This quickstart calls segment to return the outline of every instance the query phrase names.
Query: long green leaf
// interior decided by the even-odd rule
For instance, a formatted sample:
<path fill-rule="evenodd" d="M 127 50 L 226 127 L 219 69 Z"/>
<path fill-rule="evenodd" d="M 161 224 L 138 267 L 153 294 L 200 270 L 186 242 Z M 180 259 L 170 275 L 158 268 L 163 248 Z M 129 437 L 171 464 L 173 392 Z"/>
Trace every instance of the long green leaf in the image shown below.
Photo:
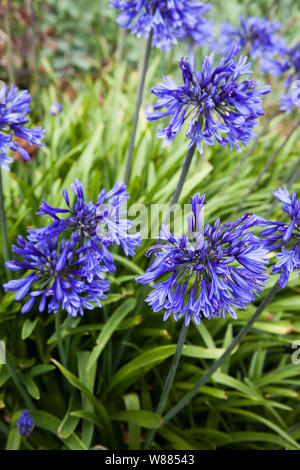
<path fill-rule="evenodd" d="M 162 423 L 162 418 L 157 414 L 149 411 L 137 410 L 126 410 L 115 413 L 111 416 L 112 421 L 124 421 L 129 422 L 148 429 L 151 429 L 160 427 Z"/>
<path fill-rule="evenodd" d="M 142 376 L 144 372 L 143 368 L 148 369 L 153 367 L 167 358 L 173 355 L 176 349 L 176 345 L 169 345 L 156 348 L 152 349 L 142 354 L 125 365 L 114 375 L 108 387 L 108 393 L 122 381 L 128 381 L 132 375 L 133 375 L 138 371 Z"/>
<path fill-rule="evenodd" d="M 88 361 L 87 366 L 89 372 L 93 366 L 99 358 L 104 348 L 114 332 L 125 317 L 129 313 L 134 309 L 136 303 L 136 299 L 128 299 L 118 307 L 118 308 L 112 315 L 105 324 L 101 332 L 98 337 L 96 342 L 97 344 L 94 348 L 91 353 Z"/>
<path fill-rule="evenodd" d="M 46 430 L 50 432 L 59 438 L 58 431 L 60 424 L 60 420 L 51 414 L 47 412 L 43 411 L 37 411 L 37 410 L 31 413 L 35 421 L 35 426 L 42 429 Z M 62 439 L 62 441 L 69 449 L 74 450 L 88 450 L 83 443 L 74 432 L 71 436 L 66 439 Z"/>

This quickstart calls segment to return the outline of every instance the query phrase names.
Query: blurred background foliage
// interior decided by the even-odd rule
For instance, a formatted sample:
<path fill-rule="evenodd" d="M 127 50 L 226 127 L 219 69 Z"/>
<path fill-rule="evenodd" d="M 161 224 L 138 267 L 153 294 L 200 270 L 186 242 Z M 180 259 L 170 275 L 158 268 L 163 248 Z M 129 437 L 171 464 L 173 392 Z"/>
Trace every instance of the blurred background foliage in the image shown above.
<path fill-rule="evenodd" d="M 54 316 L 32 310 L 27 316 L 20 315 L 20 305 L 11 293 L 0 293 L 0 338 L 6 342 L 10 367 L 0 366 L 0 449 L 87 449 L 91 448 L 138 449 L 142 447 L 146 429 L 158 426 L 161 420 L 154 412 L 177 340 L 179 325 L 172 320 L 162 323 L 162 312 L 155 314 L 139 299 L 140 289 L 134 279 L 146 266 L 145 252 L 152 240 L 145 240 L 133 260 L 116 253 L 117 274 L 111 277 L 111 290 L 103 308 L 87 312 L 84 317 L 65 323 L 64 337 L 69 345 L 69 362 L 67 371 L 57 363 L 56 336 L 54 332 Z M 12 244 L 17 235 L 49 221 L 35 214 L 42 199 L 55 206 L 63 205 L 61 191 L 78 177 L 84 185 L 86 198 L 95 199 L 101 187 L 109 188 L 123 177 L 144 43 L 119 28 L 115 21 L 115 13 L 106 0 L 23 0 L 0 1 L 0 80 L 8 81 L 8 66 L 11 59 L 16 83 L 20 88 L 29 88 L 34 97 L 31 119 L 46 129 L 45 147 L 38 152 L 32 147 L 30 162 L 25 163 L 16 153 L 10 172 L 3 174 L 9 238 Z M 239 346 L 186 409 L 157 433 L 154 448 L 167 449 L 300 449 L 300 366 L 291 362 L 293 340 L 299 340 L 300 326 L 300 278 L 295 273 L 286 288 L 278 294 Z M 206 147 L 204 155 L 194 159 L 180 201 L 185 204 L 195 192 L 205 193 L 209 202 L 204 216 L 207 223 L 219 216 L 224 220 L 229 219 L 269 159 L 284 141 L 299 115 L 278 113 L 270 120 L 284 91 L 283 80 L 259 76 L 259 67 L 255 65 L 256 75 L 263 83 L 271 82 L 274 91 L 264 101 L 266 116 L 260 120 L 259 133 L 264 130 L 244 165 L 238 167 L 249 150 L 239 153 L 218 147 Z M 168 203 L 175 188 L 186 151 L 184 135 L 179 135 L 172 147 L 163 148 L 160 140 L 156 139 L 155 124 L 146 122 L 144 108 L 154 102 L 149 90 L 167 73 L 179 79 L 177 60 L 188 51 L 182 43 L 169 54 L 153 50 L 146 85 L 135 148 L 133 171 L 129 189 L 132 203 Z M 198 380 L 254 312 L 256 305 L 250 305 L 247 310 L 238 312 L 238 319 L 212 320 L 191 326 L 168 406 L 173 406 Z M 213 1 L 209 16 L 219 24 L 224 18 L 236 25 L 240 14 L 266 16 L 283 21 L 283 34 L 291 44 L 299 40 L 300 11 L 297 2 L 289 0 Z M 279 205 L 274 208 L 272 192 L 281 184 L 287 184 L 299 169 L 300 135 L 294 134 L 240 210 L 274 218 L 282 216 Z M 21 439 L 15 426 L 18 415 L 27 406 L 17 387 L 22 388 L 35 404 L 34 416 L 37 426 L 29 438 Z M 5 22 L 5 10 L 9 12 L 12 46 L 11 58 L 7 54 L 7 26 Z M 64 105 L 61 114 L 54 116 L 49 113 L 54 102 Z M 88 360 L 96 347 L 96 360 L 87 373 Z M 198 64 L 208 50 L 202 48 L 195 51 Z M 300 176 L 293 183 L 293 190 L 300 192 Z M 266 295 L 276 280 L 273 275 L 262 297 Z M 0 281 L 5 282 L 2 253 Z M 100 342 L 105 345 L 98 355 Z"/>

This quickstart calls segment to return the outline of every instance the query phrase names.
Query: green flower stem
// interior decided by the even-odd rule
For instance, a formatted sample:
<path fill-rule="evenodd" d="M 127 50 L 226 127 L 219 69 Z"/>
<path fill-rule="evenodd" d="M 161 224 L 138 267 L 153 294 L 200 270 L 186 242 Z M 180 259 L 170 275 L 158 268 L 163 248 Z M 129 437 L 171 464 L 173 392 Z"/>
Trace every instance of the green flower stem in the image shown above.
<path fill-rule="evenodd" d="M 236 210 L 232 213 L 230 217 L 234 215 L 239 212 L 245 202 L 255 189 L 261 180 L 264 175 L 270 168 L 289 140 L 294 133 L 300 125 L 300 119 L 299 119 L 289 133 L 279 148 L 278 148 L 267 162 L 263 169 L 260 173 L 255 181 L 252 185 L 247 193 L 242 199 Z"/>
<path fill-rule="evenodd" d="M 190 325 L 185 325 L 184 319 L 182 325 L 182 326 L 176 349 L 167 377 L 164 384 L 162 392 L 157 409 L 156 408 L 156 413 L 160 415 L 163 413 L 173 384 L 178 366 L 181 355 L 185 341 L 189 326 Z M 146 450 L 150 448 L 156 433 L 158 429 L 152 429 L 148 434 L 145 445 Z"/>
<path fill-rule="evenodd" d="M 146 75 L 150 56 L 153 32 L 151 32 L 147 41 L 142 70 L 137 97 L 135 113 L 132 130 L 130 140 L 125 171 L 124 181 L 127 186 L 129 182 L 132 166 L 132 162 L 134 147 L 136 133 L 137 129 L 139 114 L 140 109 L 142 101 L 145 82 Z"/>
<path fill-rule="evenodd" d="M 6 50 L 8 69 L 8 76 L 10 84 L 14 83 L 14 70 L 12 56 L 12 39 L 11 34 L 10 17 L 9 6 L 9 2 L 10 1 L 6 0 L 6 4 L 4 8 L 4 18 L 5 28 L 7 36 L 7 46 Z"/>
<path fill-rule="evenodd" d="M 6 353 L 6 367 L 8 371 L 8 372 L 21 396 L 28 409 L 32 411 L 36 409 L 36 408 L 32 400 L 21 383 L 18 376 L 17 372 L 10 358 L 10 354 L 7 350 Z"/>
<path fill-rule="evenodd" d="M 0 212 L 1 234 L 2 238 L 3 256 L 5 261 L 8 261 L 10 258 L 10 253 L 7 234 L 6 214 L 5 212 L 4 197 L 3 192 L 2 177 L 1 166 L 0 168 Z M 7 279 L 10 280 L 12 279 L 11 272 L 10 270 L 6 269 Z"/>
<path fill-rule="evenodd" d="M 279 283 L 277 281 L 272 288 L 269 293 L 264 299 L 259 306 L 256 311 L 246 324 L 241 330 L 226 350 L 222 355 L 208 370 L 203 376 L 196 384 L 193 389 L 189 392 L 169 411 L 163 417 L 163 426 L 167 423 L 175 416 L 198 394 L 201 389 L 209 380 L 213 374 L 222 364 L 227 358 L 238 344 L 243 337 L 248 331 L 273 298 L 280 289 Z"/>
<path fill-rule="evenodd" d="M 196 145 L 194 144 L 188 151 L 186 157 L 180 176 L 178 183 L 173 195 L 169 209 L 168 214 L 169 214 L 171 207 L 178 202 L 187 174 L 189 169 L 196 149 Z"/>
<path fill-rule="evenodd" d="M 63 342 L 61 332 L 61 315 L 60 308 L 55 315 L 55 326 L 56 330 L 57 344 L 60 360 L 64 367 L 67 367 L 67 361 L 63 345 Z"/>

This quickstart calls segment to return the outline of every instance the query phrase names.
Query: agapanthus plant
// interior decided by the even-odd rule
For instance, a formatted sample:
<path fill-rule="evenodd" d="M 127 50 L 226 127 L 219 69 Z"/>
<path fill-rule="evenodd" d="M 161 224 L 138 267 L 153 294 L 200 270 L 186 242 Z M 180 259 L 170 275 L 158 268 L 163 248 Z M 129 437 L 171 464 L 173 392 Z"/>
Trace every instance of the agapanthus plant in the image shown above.
<path fill-rule="evenodd" d="M 70 185 L 76 196 L 74 207 L 71 206 L 69 196 L 66 189 L 62 190 L 67 209 L 53 207 L 43 201 L 39 209 L 38 215 L 46 215 L 51 217 L 53 221 L 50 225 L 39 229 L 30 230 L 30 240 L 35 242 L 53 238 L 63 233 L 77 232 L 83 244 L 82 249 L 86 254 L 88 263 L 88 276 L 92 279 L 93 274 L 97 272 L 99 262 L 103 261 L 109 271 L 115 271 L 113 259 L 108 249 L 108 247 L 114 244 L 120 245 L 127 256 L 133 256 L 135 253 L 135 248 L 141 243 L 141 237 L 139 233 L 130 234 L 128 231 L 132 226 L 133 222 L 125 217 L 127 213 L 122 209 L 129 197 L 125 184 L 120 181 L 109 191 L 102 189 L 98 195 L 96 203 L 84 201 L 84 195 L 82 183 L 76 179 L 74 184 Z M 62 218 L 63 214 L 67 216 Z"/>
<path fill-rule="evenodd" d="M 12 290 L 15 294 L 15 300 L 19 301 L 27 296 L 28 298 L 22 308 L 20 313 L 26 313 L 31 310 L 35 302 L 39 299 L 39 311 L 43 312 L 47 306 L 47 311 L 57 313 L 59 309 L 66 310 L 71 316 L 75 317 L 79 314 L 83 315 L 83 309 L 94 309 L 93 302 L 101 308 L 101 299 L 106 298 L 104 294 L 109 288 L 109 282 L 103 278 L 100 263 L 97 272 L 97 280 L 94 276 L 90 283 L 88 277 L 88 257 L 82 250 L 79 234 L 74 231 L 69 240 L 54 238 L 35 243 L 19 236 L 17 240 L 18 245 L 12 247 L 13 252 L 19 257 L 5 263 L 8 269 L 13 271 L 26 270 L 26 277 L 12 280 L 3 285 L 5 291 Z M 102 267 L 102 272 L 106 270 Z"/>
<path fill-rule="evenodd" d="M 290 195 L 287 189 L 279 188 L 273 193 L 277 200 L 281 202 L 283 211 L 288 215 L 288 221 L 286 222 L 264 221 L 265 225 L 270 226 L 261 232 L 261 235 L 267 236 L 267 245 L 271 250 L 275 250 L 281 247 L 281 252 L 276 254 L 278 261 L 272 268 L 272 272 L 276 274 L 280 273 L 279 282 L 281 288 L 285 287 L 288 281 L 291 272 L 300 270 L 300 202 L 295 191 Z"/>
<path fill-rule="evenodd" d="M 30 414 L 28 410 L 24 410 L 19 417 L 17 423 L 17 427 L 19 431 L 19 434 L 23 436 L 29 436 L 32 432 L 34 428 L 35 423 L 34 420 Z"/>
<path fill-rule="evenodd" d="M 269 84 L 257 90 L 259 82 L 250 80 L 239 80 L 245 75 L 251 74 L 251 63 L 247 62 L 247 57 L 239 56 L 240 48 L 234 47 L 227 56 L 222 58 L 218 65 L 214 68 L 214 54 L 205 57 L 200 71 L 195 70 L 194 55 L 190 54 L 190 59 L 181 59 L 179 65 L 182 74 L 183 84 L 178 85 L 168 77 L 164 77 L 164 81 L 150 91 L 159 98 L 154 107 L 154 112 L 148 114 L 148 120 L 152 121 L 169 116 L 169 125 L 161 130 L 157 137 L 164 138 L 166 143 L 173 142 L 174 138 L 181 130 L 184 123 L 188 121 L 188 128 L 185 135 L 189 138 L 188 149 L 195 144 L 202 154 L 203 148 L 202 142 L 212 145 L 216 142 L 224 147 L 228 145 L 240 151 L 240 143 L 246 145 L 256 134 L 253 130 L 257 123 L 257 118 L 263 114 L 261 97 L 271 90 Z"/>
<path fill-rule="evenodd" d="M 256 16 L 245 18 L 241 16 L 239 25 L 237 28 L 226 21 L 223 22 L 220 32 L 218 49 L 219 49 L 224 53 L 228 52 L 235 44 L 241 48 L 245 47 L 250 56 L 254 59 L 266 55 L 271 56 L 278 53 L 279 41 L 282 45 L 282 41 L 278 34 L 274 34 L 282 28 L 281 23 L 265 18 L 261 18 Z"/>
<path fill-rule="evenodd" d="M 4 169 L 9 170 L 8 164 L 12 162 L 12 158 L 8 155 L 7 151 L 18 151 L 21 156 L 26 160 L 31 159 L 28 153 L 23 147 L 18 144 L 14 138 L 15 136 L 26 140 L 30 145 L 43 146 L 42 140 L 44 137 L 45 131 L 40 127 L 32 128 L 24 127 L 28 122 L 27 116 L 30 111 L 29 103 L 32 101 L 32 97 L 27 90 L 18 91 L 17 87 L 13 85 L 9 86 L 3 86 L 0 90 L 0 164 Z"/>
<path fill-rule="evenodd" d="M 177 236 L 171 233 L 168 226 L 162 225 L 160 236 L 162 242 L 151 247 L 146 255 L 155 254 L 155 260 L 145 273 L 137 278 L 139 283 L 148 284 L 156 280 L 160 281 L 152 285 L 153 289 L 146 299 L 147 303 L 151 306 L 154 312 L 165 310 L 164 321 L 172 314 L 175 321 L 184 316 L 186 325 L 192 319 L 198 324 L 201 318 L 224 317 L 228 313 L 232 318 L 237 319 L 235 308 L 244 309 L 248 303 L 254 301 L 256 293 L 261 291 L 265 281 L 269 277 L 264 273 L 267 261 L 264 257 L 268 250 L 264 246 L 262 240 L 250 230 L 259 222 L 254 213 L 252 216 L 247 213 L 235 221 L 221 224 L 218 218 L 213 225 L 208 224 L 203 226 L 201 219 L 205 196 L 197 195 L 191 198 L 192 213 L 188 218 L 188 235 Z"/>
<path fill-rule="evenodd" d="M 111 0 L 109 5 L 116 8 L 122 13 L 118 16 L 117 21 L 121 27 L 128 27 L 131 32 L 139 37 L 143 36 L 148 38 L 152 30 L 152 46 L 169 50 L 179 40 L 188 40 L 200 46 L 212 38 L 212 26 L 213 22 L 206 19 L 203 15 L 207 13 L 212 6 L 208 3 L 204 3 L 193 0 L 134 0 Z"/>

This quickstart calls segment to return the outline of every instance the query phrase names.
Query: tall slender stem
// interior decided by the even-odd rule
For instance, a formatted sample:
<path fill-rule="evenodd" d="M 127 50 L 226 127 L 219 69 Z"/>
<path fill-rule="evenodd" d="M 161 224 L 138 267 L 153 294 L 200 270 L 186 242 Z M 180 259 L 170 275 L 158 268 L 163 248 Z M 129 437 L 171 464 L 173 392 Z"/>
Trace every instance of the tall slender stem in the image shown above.
<path fill-rule="evenodd" d="M 67 362 L 65 352 L 64 350 L 62 337 L 61 332 L 60 310 L 59 309 L 55 315 L 55 324 L 56 330 L 57 344 L 60 360 L 64 367 L 67 367 Z"/>
<path fill-rule="evenodd" d="M 2 177 L 1 166 L 0 168 L 0 212 L 1 234 L 2 238 L 3 256 L 5 261 L 8 261 L 10 258 L 10 253 L 7 234 L 6 214 L 5 211 L 4 198 L 2 181 Z M 10 270 L 6 269 L 6 272 L 8 280 L 12 278 Z"/>
<path fill-rule="evenodd" d="M 167 377 L 164 384 L 162 392 L 157 409 L 156 408 L 156 413 L 160 415 L 163 413 L 173 384 L 178 366 L 181 355 L 185 341 L 189 326 L 183 321 L 181 330 L 176 349 Z M 157 431 L 156 429 L 152 429 L 149 433 L 146 439 L 145 449 L 149 449 L 152 443 L 154 438 Z"/>
<path fill-rule="evenodd" d="M 132 161 L 133 155 L 134 145 L 138 122 L 139 114 L 140 109 L 142 101 L 145 82 L 146 75 L 151 51 L 152 38 L 153 32 L 152 34 L 152 30 L 147 41 L 142 70 L 139 86 L 136 104 L 135 113 L 131 135 L 130 140 L 127 158 L 125 172 L 124 181 L 126 185 L 128 185 L 130 177 L 132 165 Z"/>
<path fill-rule="evenodd" d="M 196 396 L 199 392 L 202 387 L 206 384 L 213 374 L 222 364 L 227 358 L 238 344 L 242 338 L 248 331 L 259 316 L 264 310 L 265 308 L 271 301 L 280 288 L 278 281 L 272 288 L 269 293 L 264 299 L 248 322 L 244 326 L 226 350 L 222 355 L 208 370 L 199 381 L 195 384 L 194 388 L 183 397 L 163 418 L 163 425 L 169 421 L 190 402 L 190 400 Z"/>
<path fill-rule="evenodd" d="M 188 151 L 180 176 L 179 180 L 173 195 L 170 206 L 169 211 L 172 206 L 178 202 L 184 183 L 189 169 L 196 149 L 196 145 L 194 144 Z"/>
<path fill-rule="evenodd" d="M 5 9 L 4 16 L 5 26 L 7 37 L 7 46 L 6 50 L 8 69 L 8 75 L 10 83 L 10 84 L 14 83 L 14 71 L 12 55 L 12 39 L 11 32 L 10 19 L 9 2 L 10 1 L 6 0 L 4 11 Z"/>
<path fill-rule="evenodd" d="M 260 173 L 255 181 L 252 185 L 247 193 L 242 199 L 236 210 L 231 214 L 231 216 L 235 214 L 240 210 L 247 199 L 250 196 L 261 180 L 263 176 L 270 168 L 289 140 L 294 133 L 300 125 L 300 119 L 299 119 L 294 126 L 287 136 L 284 141 L 279 148 L 278 148 L 267 162 L 263 169 Z"/>

